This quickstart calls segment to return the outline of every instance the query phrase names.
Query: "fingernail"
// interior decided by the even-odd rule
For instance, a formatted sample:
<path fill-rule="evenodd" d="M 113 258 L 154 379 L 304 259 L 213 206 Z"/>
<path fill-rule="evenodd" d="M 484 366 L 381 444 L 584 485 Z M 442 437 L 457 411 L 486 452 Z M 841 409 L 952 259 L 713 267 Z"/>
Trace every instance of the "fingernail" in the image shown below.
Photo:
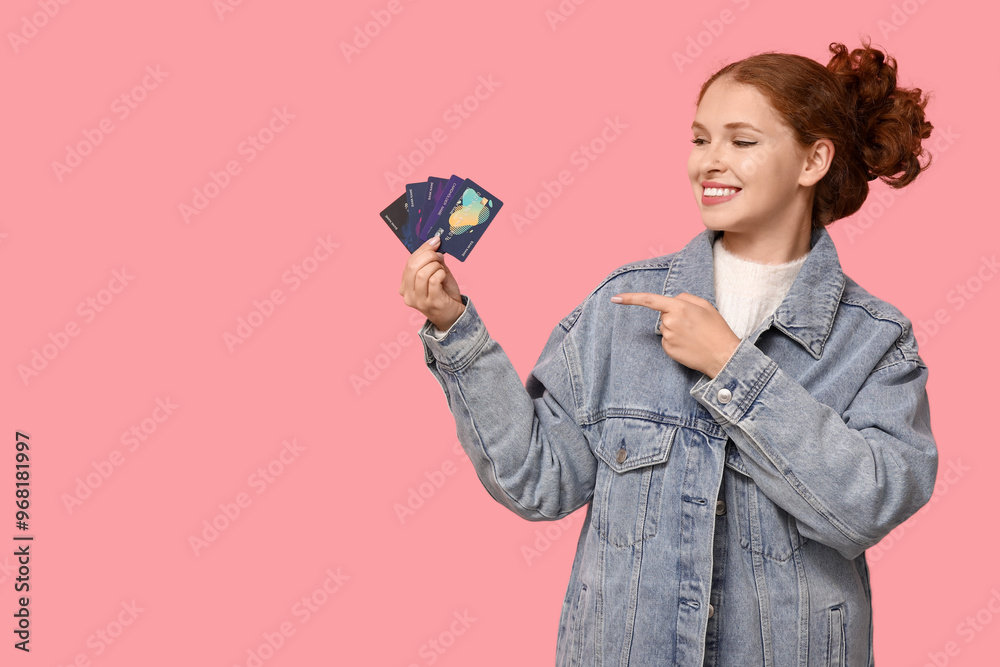
<path fill-rule="evenodd" d="M 612 296 L 610 300 L 615 303 L 622 303 L 623 301 L 622 297 L 618 296 Z"/>
<path fill-rule="evenodd" d="M 440 238 L 439 236 L 435 236 L 428 240 L 431 246 L 436 245 L 440 242 Z"/>

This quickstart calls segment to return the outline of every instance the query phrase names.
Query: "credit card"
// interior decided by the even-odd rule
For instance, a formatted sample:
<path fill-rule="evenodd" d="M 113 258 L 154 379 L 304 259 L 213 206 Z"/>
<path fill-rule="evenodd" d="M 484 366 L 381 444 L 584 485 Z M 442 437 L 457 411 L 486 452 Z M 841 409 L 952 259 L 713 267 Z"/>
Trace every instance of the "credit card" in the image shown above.
<path fill-rule="evenodd" d="M 438 251 L 448 253 L 463 261 L 479 241 L 504 203 L 470 179 L 465 179 L 452 196 L 442 203 L 438 220 L 427 237 L 437 235 L 441 237 L 441 244 Z"/>
<path fill-rule="evenodd" d="M 427 196 L 424 202 L 421 206 L 421 214 L 417 221 L 418 238 L 419 236 L 419 230 L 424 230 L 425 222 L 430 215 L 430 213 L 438 199 L 442 189 L 449 179 L 431 176 L 427 179 Z"/>
<path fill-rule="evenodd" d="M 421 218 L 429 212 L 426 203 L 428 186 L 430 185 L 425 181 L 415 183 L 407 184 L 405 190 L 408 212 L 408 225 L 413 227 L 415 236 L 415 230 L 419 227 Z"/>
<path fill-rule="evenodd" d="M 413 225 L 409 224 L 409 218 L 407 196 L 405 192 L 379 213 L 382 218 L 404 246 L 411 253 L 417 249 L 423 242 L 416 237 L 413 229 Z"/>
<path fill-rule="evenodd" d="M 443 212 L 445 206 L 448 202 L 453 200 L 459 187 L 465 180 L 453 174 L 452 177 L 440 188 L 433 206 L 428 217 L 423 220 L 421 225 L 417 232 L 418 237 L 425 241 L 431 236 L 430 232 L 436 225 Z"/>

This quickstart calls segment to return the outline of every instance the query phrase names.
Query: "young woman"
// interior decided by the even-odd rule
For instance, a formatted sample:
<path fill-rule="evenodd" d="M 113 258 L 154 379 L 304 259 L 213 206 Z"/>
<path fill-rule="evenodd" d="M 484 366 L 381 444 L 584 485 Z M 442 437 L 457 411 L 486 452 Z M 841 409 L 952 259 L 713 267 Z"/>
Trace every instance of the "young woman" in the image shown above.
<path fill-rule="evenodd" d="M 420 331 L 429 368 L 445 392 L 461 442 L 486 489 L 497 501 L 528 520 L 557 520 L 588 504 L 558 627 L 556 665 L 623 665 L 812 666 L 873 664 L 871 595 L 865 551 L 930 500 L 938 466 L 926 390 L 928 369 L 920 357 L 909 318 L 844 275 L 826 225 L 859 210 L 875 177 L 898 189 L 920 174 L 921 141 L 931 134 L 921 90 L 896 88 L 896 62 L 867 43 L 852 51 L 833 43 L 828 66 L 797 55 L 762 53 L 724 67 L 705 82 L 698 97 L 688 172 L 705 228 L 678 252 L 618 267 L 555 327 L 525 385 L 449 271 L 432 238 L 410 256 L 399 293 L 428 319 Z"/>

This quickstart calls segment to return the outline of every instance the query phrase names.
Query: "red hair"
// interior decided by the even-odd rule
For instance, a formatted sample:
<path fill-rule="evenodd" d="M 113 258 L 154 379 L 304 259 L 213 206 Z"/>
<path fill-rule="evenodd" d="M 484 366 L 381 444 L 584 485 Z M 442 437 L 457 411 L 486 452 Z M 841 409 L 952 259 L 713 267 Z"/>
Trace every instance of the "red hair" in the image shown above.
<path fill-rule="evenodd" d="M 816 185 L 811 225 L 821 227 L 859 211 L 869 192 L 868 182 L 878 177 L 895 189 L 911 183 L 920 172 L 930 166 L 930 157 L 924 165 L 918 159 L 926 153 L 921 142 L 930 136 L 933 126 L 925 120 L 924 109 L 929 100 L 919 88 L 897 88 L 897 61 L 863 40 L 863 47 L 849 52 L 843 44 L 831 42 L 829 49 L 833 55 L 826 67 L 808 57 L 772 52 L 758 54 L 730 64 L 717 71 L 703 85 L 696 100 L 699 105 L 710 84 L 723 76 L 735 82 L 754 86 L 791 128 L 802 147 L 810 146 L 819 138 L 829 138 L 835 146 L 834 156 L 828 172 Z"/>

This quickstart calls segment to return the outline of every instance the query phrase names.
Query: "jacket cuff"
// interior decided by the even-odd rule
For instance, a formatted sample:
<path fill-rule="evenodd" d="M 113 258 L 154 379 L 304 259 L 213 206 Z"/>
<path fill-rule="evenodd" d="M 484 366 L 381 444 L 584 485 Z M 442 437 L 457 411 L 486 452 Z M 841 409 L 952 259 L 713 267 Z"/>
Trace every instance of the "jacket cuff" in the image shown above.
<path fill-rule="evenodd" d="M 690 395 L 711 411 L 716 418 L 735 424 L 744 416 L 760 392 L 778 368 L 777 363 L 744 337 L 725 365 L 713 379 L 704 374 L 689 391 Z"/>
<path fill-rule="evenodd" d="M 457 370 L 467 365 L 489 339 L 489 335 L 470 298 L 466 295 L 461 295 L 465 310 L 445 333 L 439 338 L 434 335 L 436 328 L 428 319 L 419 330 L 418 334 L 423 344 L 426 363 L 431 364 L 436 360 L 441 367 L 450 370 Z"/>

